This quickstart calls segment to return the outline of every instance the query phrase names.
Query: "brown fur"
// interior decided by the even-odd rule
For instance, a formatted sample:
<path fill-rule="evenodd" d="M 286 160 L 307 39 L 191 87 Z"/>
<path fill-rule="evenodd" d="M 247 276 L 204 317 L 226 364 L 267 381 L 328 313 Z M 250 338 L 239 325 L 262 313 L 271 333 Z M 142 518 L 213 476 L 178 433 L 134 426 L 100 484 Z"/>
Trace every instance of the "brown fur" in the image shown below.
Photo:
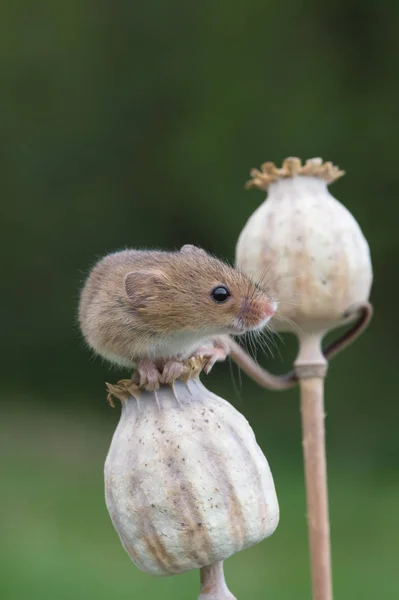
<path fill-rule="evenodd" d="M 169 358 L 177 355 L 186 357 L 202 342 L 216 335 L 227 333 L 243 333 L 258 326 L 265 321 L 271 308 L 270 300 L 266 293 L 243 274 L 198 248 L 186 245 L 181 251 L 171 252 L 127 250 L 110 254 L 97 263 L 91 272 L 82 291 L 79 312 L 80 326 L 87 343 L 99 354 L 111 361 L 127 366 L 146 356 L 153 358 Z M 211 296 L 211 290 L 219 285 L 225 285 L 232 295 L 226 303 L 216 304 Z"/>

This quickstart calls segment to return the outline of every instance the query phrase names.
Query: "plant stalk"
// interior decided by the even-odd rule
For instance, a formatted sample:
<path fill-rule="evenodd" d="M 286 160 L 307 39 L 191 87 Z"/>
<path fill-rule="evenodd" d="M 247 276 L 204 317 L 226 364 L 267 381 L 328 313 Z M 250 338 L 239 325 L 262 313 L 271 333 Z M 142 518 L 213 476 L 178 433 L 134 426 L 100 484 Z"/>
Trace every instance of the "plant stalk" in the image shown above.
<path fill-rule="evenodd" d="M 332 584 L 330 534 L 328 507 L 327 472 L 326 461 L 324 414 L 324 380 L 327 369 L 327 365 L 321 349 L 321 335 L 307 335 L 300 339 L 300 351 L 295 366 L 299 380 L 301 399 L 302 433 L 307 503 L 307 513 L 312 581 L 312 594 L 313 600 L 332 600 Z"/>
<path fill-rule="evenodd" d="M 223 561 L 220 561 L 214 564 L 206 566 L 200 569 L 200 579 L 201 585 L 200 594 L 198 600 L 237 600 L 235 596 L 233 596 L 227 587 L 225 580 L 224 573 Z"/>

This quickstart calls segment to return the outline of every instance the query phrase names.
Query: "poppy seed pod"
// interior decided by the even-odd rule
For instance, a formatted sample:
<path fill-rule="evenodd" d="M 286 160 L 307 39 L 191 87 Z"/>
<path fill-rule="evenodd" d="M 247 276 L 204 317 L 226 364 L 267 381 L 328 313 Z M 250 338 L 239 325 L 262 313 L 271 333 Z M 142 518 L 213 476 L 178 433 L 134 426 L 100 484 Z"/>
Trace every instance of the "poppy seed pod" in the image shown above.
<path fill-rule="evenodd" d="M 124 547 L 137 566 L 142 570 L 155 575 L 169 575 L 217 564 L 237 552 L 259 542 L 273 533 L 279 522 L 279 508 L 272 475 L 267 460 L 256 442 L 254 434 L 248 422 L 231 404 L 207 390 L 196 376 L 185 382 L 175 380 L 174 387 L 162 386 L 156 391 L 133 391 L 138 400 L 127 390 L 121 394 L 122 386 L 108 386 L 111 392 L 122 400 L 122 412 L 105 464 L 105 488 L 107 508 Z M 219 573 L 218 569 L 213 569 L 212 578 Z"/>
<path fill-rule="evenodd" d="M 278 331 L 324 333 L 345 323 L 342 315 L 350 306 L 368 299 L 372 281 L 372 268 L 368 244 L 358 224 L 350 212 L 329 193 L 327 186 L 345 173 L 330 163 L 324 163 L 318 158 L 308 160 L 303 166 L 299 158 L 289 158 L 284 161 L 282 168 L 277 168 L 273 162 L 262 164 L 261 171 L 251 170 L 252 179 L 246 184 L 248 188 L 252 187 L 267 191 L 267 199 L 250 217 L 239 238 L 236 249 L 236 264 L 243 272 L 259 281 L 265 280 L 279 304 L 278 314 L 272 320 L 273 327 Z"/>
<path fill-rule="evenodd" d="M 324 380 L 327 370 L 327 360 L 344 348 L 364 330 L 371 318 L 373 311 L 368 299 L 372 282 L 372 268 L 368 244 L 352 214 L 328 192 L 327 185 L 344 174 L 338 168 L 317 158 L 309 160 L 303 166 L 299 158 L 287 158 L 280 169 L 270 162 L 263 164 L 260 171 L 254 169 L 251 173 L 252 179 L 246 186 L 268 191 L 267 199 L 250 217 L 239 238 L 236 249 L 236 264 L 246 274 L 266 285 L 271 296 L 279 302 L 279 310 L 271 322 L 275 329 L 296 334 L 299 340 L 299 352 L 294 364 L 295 370 L 282 382 L 298 380 L 300 388 L 303 444 L 313 596 L 313 600 L 332 600 L 332 587 L 325 442 Z M 355 318 L 359 318 L 346 333 L 322 350 L 322 339 L 327 332 Z M 287 389 L 283 384 L 275 389 Z"/>

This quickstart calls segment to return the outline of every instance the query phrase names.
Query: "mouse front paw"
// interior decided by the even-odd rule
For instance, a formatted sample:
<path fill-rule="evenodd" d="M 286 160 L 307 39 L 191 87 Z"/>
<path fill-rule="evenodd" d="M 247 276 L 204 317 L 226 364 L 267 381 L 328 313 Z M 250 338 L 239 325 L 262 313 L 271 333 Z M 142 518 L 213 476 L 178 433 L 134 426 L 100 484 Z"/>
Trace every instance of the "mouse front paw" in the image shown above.
<path fill-rule="evenodd" d="M 196 356 L 207 358 L 207 362 L 204 368 L 204 372 L 208 375 L 216 362 L 224 361 L 229 353 L 229 346 L 227 342 L 221 337 L 219 338 L 215 338 L 208 344 L 201 347 L 197 349 Z"/>
<path fill-rule="evenodd" d="M 176 359 L 173 359 L 166 362 L 163 368 L 161 377 L 162 383 L 167 384 L 171 384 L 183 374 L 184 368 L 184 361 Z"/>
<path fill-rule="evenodd" d="M 208 375 L 216 362 L 224 361 L 226 359 L 227 353 L 221 348 L 213 348 L 209 353 L 205 353 L 203 357 L 208 358 L 207 362 L 204 368 L 204 372 Z"/>
<path fill-rule="evenodd" d="M 157 368 L 155 362 L 148 358 L 144 358 L 138 363 L 137 367 L 137 371 L 139 378 L 139 386 L 149 391 L 157 390 L 162 382 L 161 379 L 161 375 Z"/>

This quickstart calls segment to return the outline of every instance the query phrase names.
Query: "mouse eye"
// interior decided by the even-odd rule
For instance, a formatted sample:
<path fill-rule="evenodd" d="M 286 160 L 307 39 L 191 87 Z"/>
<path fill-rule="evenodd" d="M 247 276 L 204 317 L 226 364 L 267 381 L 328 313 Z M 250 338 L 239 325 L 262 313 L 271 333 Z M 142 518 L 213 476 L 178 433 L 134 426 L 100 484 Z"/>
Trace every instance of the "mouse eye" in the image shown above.
<path fill-rule="evenodd" d="M 224 286 L 218 286 L 212 290 L 211 295 L 212 299 L 216 302 L 218 303 L 222 303 L 226 301 L 231 295 L 228 289 Z"/>

